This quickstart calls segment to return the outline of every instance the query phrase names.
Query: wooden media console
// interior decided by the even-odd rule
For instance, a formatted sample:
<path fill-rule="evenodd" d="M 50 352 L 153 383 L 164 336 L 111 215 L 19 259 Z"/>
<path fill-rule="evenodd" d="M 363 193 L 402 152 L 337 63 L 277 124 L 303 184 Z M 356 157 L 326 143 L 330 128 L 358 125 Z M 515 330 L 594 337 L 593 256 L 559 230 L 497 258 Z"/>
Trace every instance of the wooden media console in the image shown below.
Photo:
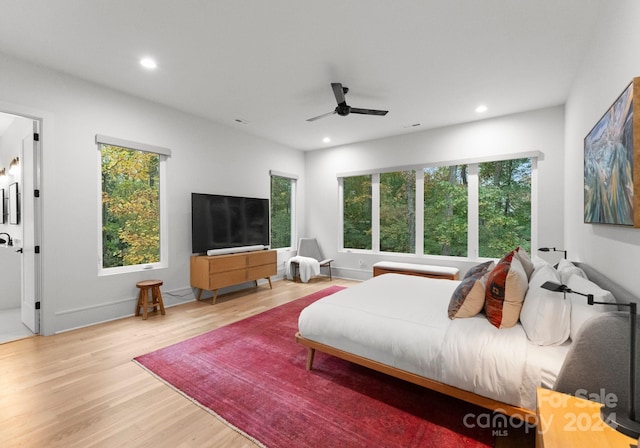
<path fill-rule="evenodd" d="M 200 255 L 191 256 L 190 267 L 190 282 L 192 287 L 200 289 L 197 297 L 200 301 L 203 289 L 214 291 L 213 304 L 217 303 L 218 289 L 247 282 L 254 281 L 257 288 L 257 280 L 262 278 L 267 279 L 272 288 L 270 276 L 277 274 L 277 254 L 275 250 L 261 250 L 257 251 L 212 256 Z"/>

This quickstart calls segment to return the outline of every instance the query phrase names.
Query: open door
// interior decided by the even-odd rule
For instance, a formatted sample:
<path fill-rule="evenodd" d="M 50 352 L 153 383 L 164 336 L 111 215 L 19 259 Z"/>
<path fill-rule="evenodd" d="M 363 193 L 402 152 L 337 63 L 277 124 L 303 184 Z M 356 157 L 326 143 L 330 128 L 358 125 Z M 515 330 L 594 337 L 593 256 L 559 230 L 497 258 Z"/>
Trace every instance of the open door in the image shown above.
<path fill-rule="evenodd" d="M 22 187 L 19 192 L 21 199 L 20 221 L 23 232 L 23 239 L 18 250 L 22 252 L 22 294 L 21 314 L 22 322 L 34 333 L 40 333 L 40 304 L 38 296 L 38 282 L 36 276 L 37 252 L 36 248 L 38 244 L 36 230 L 39 210 L 35 202 L 37 198 L 35 193 L 39 183 L 39 135 L 38 122 L 34 120 L 33 125 L 34 132 L 23 139 L 22 144 L 22 157 L 21 161 L 22 177 Z"/>

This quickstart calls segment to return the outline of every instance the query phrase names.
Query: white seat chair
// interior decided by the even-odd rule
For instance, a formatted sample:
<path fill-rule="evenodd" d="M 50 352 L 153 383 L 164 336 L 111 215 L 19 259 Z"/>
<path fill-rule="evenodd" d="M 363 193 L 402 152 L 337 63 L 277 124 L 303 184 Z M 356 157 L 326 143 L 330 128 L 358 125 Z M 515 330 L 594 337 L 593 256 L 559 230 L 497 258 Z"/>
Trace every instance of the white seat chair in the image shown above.
<path fill-rule="evenodd" d="M 325 259 L 317 242 L 316 238 L 301 238 L 299 242 L 297 255 L 303 257 L 308 257 L 317 260 L 321 269 L 324 267 L 328 269 L 328 276 L 330 280 L 332 280 L 331 265 L 332 259 Z M 293 274 L 293 279 L 295 279 L 299 271 L 299 265 L 296 261 L 291 261 L 291 267 Z"/>

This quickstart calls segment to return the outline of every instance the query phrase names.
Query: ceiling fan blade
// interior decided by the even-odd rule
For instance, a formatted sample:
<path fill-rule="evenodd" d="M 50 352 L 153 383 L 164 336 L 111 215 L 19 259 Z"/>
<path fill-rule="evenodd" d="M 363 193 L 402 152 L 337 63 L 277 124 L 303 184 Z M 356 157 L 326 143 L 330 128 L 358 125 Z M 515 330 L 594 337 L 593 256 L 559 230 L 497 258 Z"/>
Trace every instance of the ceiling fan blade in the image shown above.
<path fill-rule="evenodd" d="M 358 108 L 353 108 L 353 106 L 350 110 L 350 113 L 362 114 L 371 115 L 383 116 L 387 114 L 389 112 L 385 110 L 364 109 Z"/>
<path fill-rule="evenodd" d="M 322 118 L 332 115 L 336 113 L 335 109 L 334 111 L 329 112 L 312 118 L 307 119 L 306 121 L 310 122 L 315 121 Z"/>
<path fill-rule="evenodd" d="M 334 93 L 334 95 L 338 104 L 346 104 L 346 100 L 344 95 L 344 91 L 343 87 L 341 83 L 331 83 L 332 88 Z"/>

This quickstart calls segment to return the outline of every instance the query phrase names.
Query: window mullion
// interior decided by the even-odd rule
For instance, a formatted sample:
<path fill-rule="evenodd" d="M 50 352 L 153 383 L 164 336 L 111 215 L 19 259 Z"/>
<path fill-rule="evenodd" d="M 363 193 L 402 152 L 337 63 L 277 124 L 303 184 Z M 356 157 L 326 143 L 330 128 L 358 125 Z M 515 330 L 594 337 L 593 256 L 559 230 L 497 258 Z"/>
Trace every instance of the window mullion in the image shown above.
<path fill-rule="evenodd" d="M 468 167 L 468 218 L 467 249 L 468 257 L 472 259 L 477 259 L 479 251 L 479 196 L 478 187 L 479 183 L 478 178 L 479 168 L 479 164 L 470 164 Z"/>
<path fill-rule="evenodd" d="M 380 173 L 376 173 L 371 176 L 372 212 L 372 249 L 375 253 L 380 251 Z"/>
<path fill-rule="evenodd" d="M 418 255 L 424 255 L 424 169 L 420 169 L 416 171 L 415 202 L 415 253 Z"/>
<path fill-rule="evenodd" d="M 530 213 L 531 233 L 531 250 L 538 247 L 538 203 L 539 199 L 538 192 L 538 182 L 537 159 L 532 157 L 531 162 L 531 183 L 530 187 L 531 195 L 531 209 Z"/>
<path fill-rule="evenodd" d="M 291 233 L 291 239 L 290 243 L 292 248 L 297 248 L 297 186 L 297 182 L 295 179 L 291 179 Z"/>
<path fill-rule="evenodd" d="M 344 178 L 340 177 L 338 180 L 338 199 L 340 206 L 339 205 L 338 221 L 339 237 L 338 246 L 341 250 L 345 249 L 344 244 L 344 232 L 345 234 L 344 225 Z"/>

